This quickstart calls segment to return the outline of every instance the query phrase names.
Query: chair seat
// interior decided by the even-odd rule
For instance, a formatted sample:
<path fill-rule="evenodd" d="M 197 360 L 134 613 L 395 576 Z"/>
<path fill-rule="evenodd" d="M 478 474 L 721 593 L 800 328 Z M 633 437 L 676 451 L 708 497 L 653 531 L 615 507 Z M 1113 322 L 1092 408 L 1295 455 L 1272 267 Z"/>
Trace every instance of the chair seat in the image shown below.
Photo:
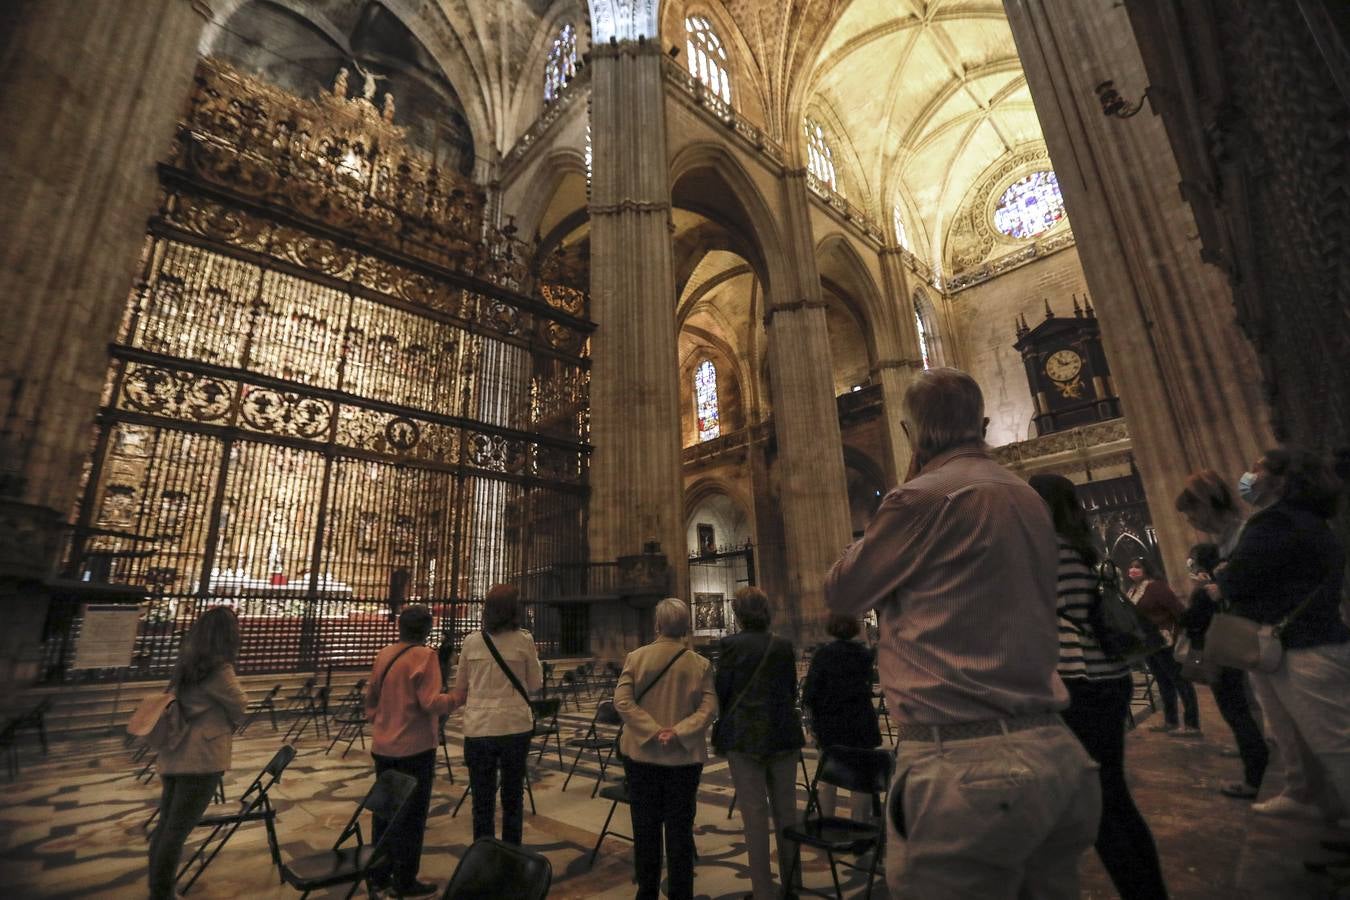
<path fill-rule="evenodd" d="M 784 830 L 784 836 L 793 841 L 836 852 L 851 853 L 861 853 L 878 840 L 880 832 L 878 826 L 837 817 L 825 817 L 818 819 L 810 819 L 790 826 Z"/>
<path fill-rule="evenodd" d="M 607 748 L 613 744 L 613 739 L 593 739 L 572 739 L 567 742 L 568 747 L 578 748 L 586 750 L 598 750 Z"/>
<path fill-rule="evenodd" d="M 260 809 L 245 812 L 224 812 L 204 815 L 199 819 L 196 827 L 205 827 L 238 822 L 242 823 L 268 820 L 275 818 L 275 809 Z"/>
<path fill-rule="evenodd" d="M 374 852 L 370 845 L 363 845 L 331 850 L 295 859 L 282 866 L 282 874 L 285 881 L 298 889 L 304 890 L 352 881 L 354 875 L 369 865 Z"/>
<path fill-rule="evenodd" d="M 626 804 L 630 802 L 627 785 L 623 783 L 614 783 L 601 788 L 598 793 L 599 796 L 605 799 Z"/>

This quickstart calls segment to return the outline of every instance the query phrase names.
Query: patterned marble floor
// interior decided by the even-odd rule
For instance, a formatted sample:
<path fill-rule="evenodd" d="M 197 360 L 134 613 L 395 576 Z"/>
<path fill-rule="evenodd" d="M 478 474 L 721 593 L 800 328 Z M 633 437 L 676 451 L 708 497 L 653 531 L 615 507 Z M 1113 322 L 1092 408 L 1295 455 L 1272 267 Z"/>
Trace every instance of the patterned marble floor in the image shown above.
<path fill-rule="evenodd" d="M 55 744 L 46 760 L 33 748 L 25 748 L 22 777 L 0 787 L 0 881 L 17 897 L 144 897 L 144 835 L 142 826 L 158 798 L 158 781 L 145 785 L 134 780 L 130 754 L 116 737 Z M 1206 741 L 1183 741 L 1139 730 L 1128 736 L 1130 769 L 1138 803 L 1155 832 L 1173 897 L 1200 899 L 1328 897 L 1326 883 L 1302 872 L 1301 859 L 1317 855 L 1316 839 L 1334 834 L 1321 826 L 1255 817 L 1244 804 L 1218 796 L 1214 788 L 1235 776 L 1237 761 L 1219 755 L 1227 736 L 1215 709 L 1206 696 Z M 555 755 L 538 768 L 533 784 L 539 814 L 526 816 L 525 844 L 549 857 L 555 870 L 552 897 L 608 900 L 631 896 L 631 846 L 624 841 L 608 838 L 593 870 L 586 866 L 610 803 L 588 796 L 593 779 L 575 778 L 565 794 Z M 298 743 L 299 754 L 274 792 L 283 856 L 316 851 L 329 846 L 373 777 L 368 755 L 357 747 L 344 759 L 311 733 Z M 698 799 L 696 892 L 700 898 L 741 898 L 749 889 L 739 817 L 726 817 L 732 787 L 724 762 L 708 765 Z M 242 827 L 188 896 L 210 898 L 298 896 L 278 883 L 261 826 Z M 468 806 L 454 819 L 450 813 L 466 782 L 457 734 L 451 735 L 456 784 L 449 784 L 442 764 L 433 800 L 422 870 L 423 878 L 445 883 L 471 839 Z M 234 799 L 280 744 L 280 737 L 262 722 L 236 743 L 235 766 L 226 781 L 227 795 Z M 1116 896 L 1094 855 L 1083 858 L 1084 898 Z M 824 862 L 807 853 L 806 884 L 824 889 L 830 882 Z M 563 740 L 587 727 L 590 708 L 563 715 Z M 847 896 L 861 896 L 866 880 L 857 874 L 844 883 Z M 621 807 L 615 818 L 627 832 L 626 814 Z"/>

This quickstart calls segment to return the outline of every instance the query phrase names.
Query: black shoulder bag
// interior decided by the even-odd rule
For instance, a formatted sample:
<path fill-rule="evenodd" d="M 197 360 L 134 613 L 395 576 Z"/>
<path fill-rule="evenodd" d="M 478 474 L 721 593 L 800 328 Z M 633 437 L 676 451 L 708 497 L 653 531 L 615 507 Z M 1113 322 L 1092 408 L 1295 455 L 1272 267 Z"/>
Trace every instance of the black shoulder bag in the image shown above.
<path fill-rule="evenodd" d="M 537 719 L 534 706 L 525 687 L 505 662 L 500 654 L 486 629 L 484 629 L 481 634 L 489 651 L 499 667 L 525 702 L 533 720 Z"/>
<path fill-rule="evenodd" d="M 635 693 L 634 703 L 639 706 L 642 699 L 666 674 L 677 661 L 687 652 L 689 648 L 682 648 L 657 674 L 642 690 Z M 622 752 L 620 742 L 625 724 L 621 724 L 614 740 L 615 755 L 622 761 L 628 758 Z"/>
<path fill-rule="evenodd" d="M 386 668 L 381 674 L 375 683 L 372 695 L 375 701 L 375 705 L 378 707 L 379 699 L 382 693 L 383 682 L 400 657 L 419 644 L 409 644 L 397 653 Z"/>

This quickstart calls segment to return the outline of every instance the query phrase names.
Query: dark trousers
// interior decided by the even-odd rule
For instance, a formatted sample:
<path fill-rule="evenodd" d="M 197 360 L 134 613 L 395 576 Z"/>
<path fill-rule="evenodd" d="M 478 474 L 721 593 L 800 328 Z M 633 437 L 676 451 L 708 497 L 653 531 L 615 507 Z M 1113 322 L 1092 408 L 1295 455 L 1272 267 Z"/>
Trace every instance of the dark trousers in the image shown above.
<path fill-rule="evenodd" d="M 1151 831 L 1132 800 L 1124 773 L 1124 737 L 1127 712 L 1132 694 L 1132 686 L 1129 676 L 1098 681 L 1077 678 L 1065 679 L 1071 701 L 1069 708 L 1062 713 L 1065 722 L 1100 768 L 1102 810 L 1095 847 L 1122 900 L 1150 900 L 1167 897 L 1155 844 Z"/>
<path fill-rule="evenodd" d="M 373 816 L 373 842 L 379 842 L 387 830 L 390 861 L 373 873 L 374 880 L 381 884 L 391 884 L 394 888 L 410 887 L 417 879 L 436 766 L 436 748 L 405 757 L 387 757 L 373 754 L 377 778 L 385 771 L 393 770 L 412 776 L 416 781 L 416 787 L 408 799 L 401 816 L 393 824 L 378 816 Z"/>
<path fill-rule="evenodd" d="M 502 815 L 502 841 L 519 846 L 522 842 L 523 822 L 523 789 L 532 732 L 483 737 L 466 737 L 464 747 L 466 765 L 468 769 L 472 799 L 474 841 L 495 835 L 494 820 L 498 773 L 500 768 Z"/>
<path fill-rule="evenodd" d="M 1244 769 L 1244 777 L 1247 784 L 1256 788 L 1260 788 L 1269 760 L 1269 748 L 1252 712 L 1246 689 L 1246 675 L 1242 670 L 1231 668 L 1222 668 L 1218 680 L 1211 687 L 1217 705 L 1222 716 L 1233 732 Z"/>
<path fill-rule="evenodd" d="M 175 895 L 176 875 L 185 841 L 209 805 L 222 773 L 163 775 L 159 816 L 149 846 L 148 881 L 150 900 L 171 900 Z"/>
<path fill-rule="evenodd" d="M 1162 702 L 1165 722 L 1174 725 L 1178 724 L 1177 698 L 1180 696 L 1184 711 L 1184 723 L 1186 727 L 1199 728 L 1198 700 L 1192 683 L 1182 678 L 1180 665 L 1173 656 L 1172 648 L 1168 647 L 1151 655 L 1147 659 L 1148 666 L 1154 677 Z"/>
<path fill-rule="evenodd" d="M 672 900 L 691 900 L 693 895 L 694 827 L 698 787 L 703 765 L 670 766 L 647 764 L 628 759 L 624 764 L 628 784 L 638 890 L 636 900 L 657 900 L 660 894 L 663 834 L 668 873 L 668 897 Z"/>

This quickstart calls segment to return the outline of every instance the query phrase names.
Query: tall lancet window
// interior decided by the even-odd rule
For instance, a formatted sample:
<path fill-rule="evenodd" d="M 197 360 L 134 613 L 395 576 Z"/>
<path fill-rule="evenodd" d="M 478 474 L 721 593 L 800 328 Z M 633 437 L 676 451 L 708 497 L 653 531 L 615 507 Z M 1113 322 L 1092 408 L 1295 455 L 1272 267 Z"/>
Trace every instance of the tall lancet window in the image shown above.
<path fill-rule="evenodd" d="M 913 309 L 922 364 L 925 370 L 931 368 L 933 364 L 933 334 L 926 307 L 926 300 L 920 292 L 916 292 L 913 298 Z"/>
<path fill-rule="evenodd" d="M 709 92 L 728 104 L 732 101 L 728 71 L 728 57 L 724 44 L 705 17 L 694 15 L 686 18 L 686 48 L 689 70 L 706 87 Z"/>
<path fill-rule="evenodd" d="M 827 185 L 833 191 L 838 191 L 835 165 L 833 159 L 832 149 L 827 141 L 825 132 L 820 124 L 808 118 L 804 124 L 808 155 L 808 170 L 820 181 Z"/>
<path fill-rule="evenodd" d="M 553 41 L 548 55 L 545 68 L 544 98 L 546 104 L 556 99 L 562 89 L 576 75 L 577 48 L 575 27 L 570 23 L 565 23 Z"/>
<path fill-rule="evenodd" d="M 698 438 L 701 442 L 720 437 L 720 420 L 717 387 L 716 369 L 712 361 L 706 359 L 697 366 L 694 377 L 694 389 L 696 406 Z"/>

